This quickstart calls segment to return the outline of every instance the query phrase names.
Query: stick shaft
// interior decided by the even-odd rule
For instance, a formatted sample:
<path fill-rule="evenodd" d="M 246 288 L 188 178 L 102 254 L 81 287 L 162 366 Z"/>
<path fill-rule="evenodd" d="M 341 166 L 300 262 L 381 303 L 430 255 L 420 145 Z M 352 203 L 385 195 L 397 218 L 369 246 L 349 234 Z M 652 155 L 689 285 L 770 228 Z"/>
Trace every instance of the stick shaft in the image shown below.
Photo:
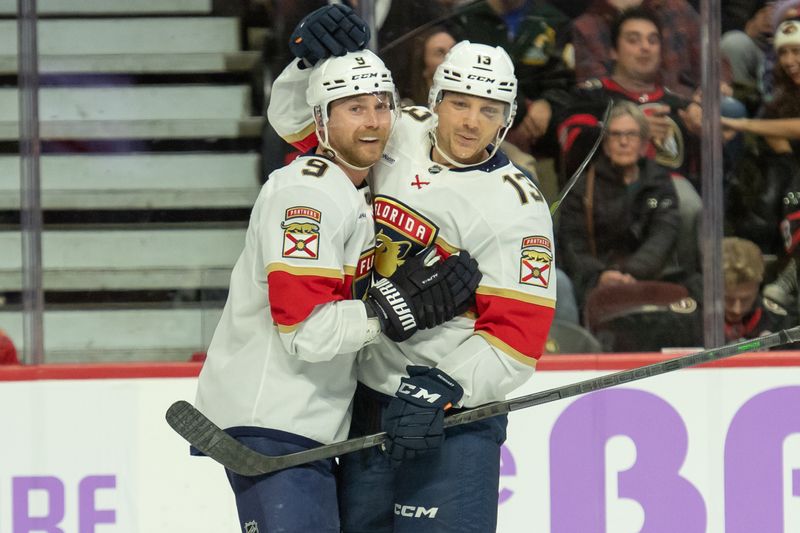
<path fill-rule="evenodd" d="M 237 441 L 209 420 L 199 411 L 185 401 L 178 401 L 167 411 L 167 422 L 180 434 L 196 448 L 234 472 L 247 476 L 255 476 L 338 456 L 382 444 L 386 439 L 386 432 L 364 436 L 281 456 L 267 456 L 254 451 Z M 800 325 L 796 327 L 758 338 L 703 351 L 632 369 L 613 373 L 561 387 L 489 404 L 445 417 L 444 427 L 451 427 L 582 394 L 624 384 L 744 353 L 800 341 Z"/>
<path fill-rule="evenodd" d="M 564 199 L 576 183 L 592 160 L 600 145 L 606 133 L 608 121 L 613 103 L 611 100 L 607 103 L 601 123 L 601 130 L 595 142 L 587 155 L 567 182 L 556 200 L 550 205 L 550 212 L 551 216 L 558 210 Z"/>
<path fill-rule="evenodd" d="M 445 426 L 449 427 L 511 412 L 521 409 L 619 385 L 718 360 L 740 354 L 777 346 L 800 340 L 800 325 L 790 329 L 781 331 L 762 337 L 695 353 L 644 366 L 609 374 L 569 385 L 479 407 L 450 416 L 445 419 Z"/>

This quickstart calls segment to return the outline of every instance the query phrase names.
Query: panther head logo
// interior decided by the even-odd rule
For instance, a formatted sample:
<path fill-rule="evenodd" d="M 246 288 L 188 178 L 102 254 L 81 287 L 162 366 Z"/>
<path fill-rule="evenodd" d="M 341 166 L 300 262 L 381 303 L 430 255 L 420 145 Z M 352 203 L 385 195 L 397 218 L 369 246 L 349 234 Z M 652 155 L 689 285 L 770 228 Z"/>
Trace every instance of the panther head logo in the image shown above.
<path fill-rule="evenodd" d="M 387 278 L 394 274 L 398 267 L 405 262 L 405 258 L 411 249 L 412 245 L 409 241 L 392 241 L 390 237 L 386 235 L 381 231 L 376 236 L 375 261 L 375 271 L 382 277 Z"/>

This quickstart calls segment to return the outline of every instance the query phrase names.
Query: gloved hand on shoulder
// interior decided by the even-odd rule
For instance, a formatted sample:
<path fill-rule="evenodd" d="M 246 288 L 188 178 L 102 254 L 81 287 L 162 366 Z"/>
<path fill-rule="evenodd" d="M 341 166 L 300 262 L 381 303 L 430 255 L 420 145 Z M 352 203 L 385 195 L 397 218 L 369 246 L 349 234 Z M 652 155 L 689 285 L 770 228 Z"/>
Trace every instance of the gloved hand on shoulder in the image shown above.
<path fill-rule="evenodd" d="M 294 30 L 290 38 L 289 45 L 291 53 L 303 62 L 304 67 L 312 66 L 318 62 L 331 56 L 341 56 L 347 53 L 364 49 L 370 38 L 370 29 L 363 20 L 349 7 L 342 4 L 335 4 L 322 7 L 305 16 Z"/>

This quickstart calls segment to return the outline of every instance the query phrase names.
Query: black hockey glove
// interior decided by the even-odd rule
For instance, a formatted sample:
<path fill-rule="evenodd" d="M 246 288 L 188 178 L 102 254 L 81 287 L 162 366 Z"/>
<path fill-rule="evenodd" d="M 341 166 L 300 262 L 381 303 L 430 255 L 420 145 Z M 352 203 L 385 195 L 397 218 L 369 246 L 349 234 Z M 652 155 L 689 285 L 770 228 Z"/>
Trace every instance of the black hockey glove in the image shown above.
<path fill-rule="evenodd" d="M 401 342 L 411 337 L 422 325 L 427 302 L 442 301 L 445 295 L 435 289 L 442 279 L 439 273 L 438 257 L 435 249 L 430 248 L 407 260 L 397 268 L 391 277 L 381 279 L 368 289 L 366 302 L 380 321 L 382 332 L 393 341 Z M 442 314 L 446 315 L 445 305 L 454 313 L 454 304 L 450 301 L 440 305 Z M 443 317 L 443 321 L 452 318 L 452 314 L 449 318 Z"/>
<path fill-rule="evenodd" d="M 369 289 L 367 301 L 381 322 L 382 331 L 391 339 L 397 342 L 407 340 L 419 329 L 433 328 L 464 312 L 469 307 L 474 292 L 481 278 L 477 262 L 464 252 L 457 256 L 453 255 L 440 264 L 436 264 L 437 257 L 435 248 L 428 248 L 421 253 L 405 261 L 390 278 L 382 279 Z"/>
<path fill-rule="evenodd" d="M 382 426 L 388 437 L 382 448 L 396 468 L 403 461 L 439 448 L 444 440 L 444 431 L 443 424 L 445 411 L 460 400 L 463 395 L 463 388 L 447 374 L 440 370 L 423 366 L 407 366 L 409 377 L 401 379 L 401 384 L 383 415 Z"/>
<path fill-rule="evenodd" d="M 455 315 L 460 315 L 467 311 L 474 301 L 474 294 L 482 278 L 482 274 L 478 269 L 478 262 L 465 250 L 456 255 L 451 255 L 443 262 L 440 273 L 446 281 L 447 286 L 452 296 L 455 307 Z"/>
<path fill-rule="evenodd" d="M 289 46 L 292 54 L 305 62 L 307 66 L 312 66 L 321 60 L 333 56 L 341 56 L 348 52 L 352 52 L 364 49 L 370 38 L 370 29 L 366 24 L 350 7 L 340 4 L 335 4 L 322 7 L 305 16 L 294 30 L 290 38 Z"/>

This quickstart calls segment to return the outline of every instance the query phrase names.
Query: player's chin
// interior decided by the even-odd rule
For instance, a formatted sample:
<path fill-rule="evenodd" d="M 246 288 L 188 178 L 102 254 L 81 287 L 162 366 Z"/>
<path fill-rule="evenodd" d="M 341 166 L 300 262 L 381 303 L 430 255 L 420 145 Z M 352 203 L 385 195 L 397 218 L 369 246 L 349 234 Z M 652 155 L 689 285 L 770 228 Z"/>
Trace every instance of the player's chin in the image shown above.
<path fill-rule="evenodd" d="M 357 152 L 359 157 L 376 161 L 380 158 L 382 154 L 385 147 L 385 143 L 377 141 L 369 143 L 359 143 Z"/>
<path fill-rule="evenodd" d="M 355 165 L 364 167 L 371 166 L 377 163 L 381 158 L 383 152 L 381 148 L 376 150 L 370 150 L 368 151 L 360 150 L 354 154 L 352 158 Z"/>
<path fill-rule="evenodd" d="M 474 147 L 456 146 L 451 151 L 451 155 L 457 162 L 470 165 L 478 162 L 483 154 L 484 150 L 477 147 L 476 143 Z"/>

